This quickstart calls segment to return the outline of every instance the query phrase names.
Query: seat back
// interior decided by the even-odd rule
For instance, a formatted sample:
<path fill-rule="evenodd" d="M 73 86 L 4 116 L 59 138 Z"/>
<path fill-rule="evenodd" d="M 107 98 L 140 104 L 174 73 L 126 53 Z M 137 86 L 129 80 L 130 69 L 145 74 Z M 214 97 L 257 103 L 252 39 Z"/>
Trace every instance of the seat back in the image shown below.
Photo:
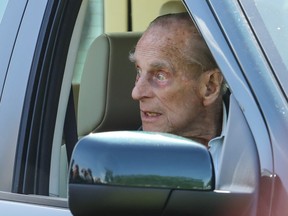
<path fill-rule="evenodd" d="M 93 131 L 96 132 L 118 130 L 136 130 L 141 124 L 140 113 L 138 103 L 132 99 L 131 94 L 135 81 L 136 75 L 134 65 L 130 62 L 128 57 L 129 53 L 135 46 L 141 35 L 140 33 L 119 33 L 103 34 L 94 40 L 88 52 L 81 80 L 79 92 L 77 120 L 78 134 L 80 137 L 88 134 Z"/>

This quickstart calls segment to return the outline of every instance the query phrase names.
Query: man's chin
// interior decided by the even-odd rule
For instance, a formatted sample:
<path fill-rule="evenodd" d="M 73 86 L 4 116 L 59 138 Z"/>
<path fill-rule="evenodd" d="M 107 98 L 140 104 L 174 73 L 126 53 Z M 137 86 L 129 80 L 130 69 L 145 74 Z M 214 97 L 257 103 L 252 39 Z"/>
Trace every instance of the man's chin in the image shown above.
<path fill-rule="evenodd" d="M 142 125 L 142 127 L 143 131 L 158 132 L 167 132 L 163 127 L 154 125 Z"/>

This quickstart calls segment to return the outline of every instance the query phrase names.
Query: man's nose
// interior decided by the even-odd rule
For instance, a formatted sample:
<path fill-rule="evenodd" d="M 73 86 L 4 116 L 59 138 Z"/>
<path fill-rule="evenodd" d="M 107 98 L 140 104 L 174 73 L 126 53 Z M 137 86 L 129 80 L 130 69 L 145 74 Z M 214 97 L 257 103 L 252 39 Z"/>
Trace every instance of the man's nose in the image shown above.
<path fill-rule="evenodd" d="M 151 91 L 148 80 L 147 80 L 145 76 L 140 76 L 136 82 L 135 81 L 135 85 L 132 91 L 132 98 L 135 100 L 141 100 L 141 99 L 149 97 L 149 95 L 152 93 L 148 93 Z"/>

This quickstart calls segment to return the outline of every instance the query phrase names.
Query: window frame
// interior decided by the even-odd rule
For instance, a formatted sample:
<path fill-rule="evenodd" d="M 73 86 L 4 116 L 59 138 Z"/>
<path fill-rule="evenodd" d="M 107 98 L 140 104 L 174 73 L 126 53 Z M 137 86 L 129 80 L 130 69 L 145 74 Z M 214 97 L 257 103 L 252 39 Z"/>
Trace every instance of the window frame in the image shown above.
<path fill-rule="evenodd" d="M 259 159 L 261 173 L 259 174 L 261 178 L 259 183 L 261 199 L 258 204 L 263 207 L 261 204 L 266 203 L 267 208 L 263 208 L 262 215 L 267 215 L 271 206 L 271 195 L 273 191 L 273 186 L 274 160 L 271 137 L 266 116 L 263 110 L 262 98 L 260 90 L 265 88 L 270 83 L 265 83 L 268 79 L 270 69 L 257 43 L 252 32 L 249 28 L 238 1 L 228 1 L 220 2 L 216 0 L 203 1 L 199 0 L 184 0 L 192 18 L 198 27 L 223 74 L 232 92 L 241 108 L 255 140 L 257 150 Z M 255 78 L 255 70 L 262 71 L 264 76 L 260 78 L 263 82 Z M 262 199 L 261 194 L 266 194 L 265 198 Z M 248 72 L 254 70 L 254 74 Z M 251 61 L 244 61 L 248 58 Z M 269 91 L 269 95 L 273 91 Z"/>
<path fill-rule="evenodd" d="M 28 1 L 22 1 L 20 2 L 16 0 L 10 0 L 7 5 L 5 10 L 1 21 L 0 22 L 0 62 L 1 60 L 0 67 L 0 103 L 1 105 L 1 100 L 5 83 L 6 78 L 9 65 L 17 37 L 18 33 L 26 7 Z"/>

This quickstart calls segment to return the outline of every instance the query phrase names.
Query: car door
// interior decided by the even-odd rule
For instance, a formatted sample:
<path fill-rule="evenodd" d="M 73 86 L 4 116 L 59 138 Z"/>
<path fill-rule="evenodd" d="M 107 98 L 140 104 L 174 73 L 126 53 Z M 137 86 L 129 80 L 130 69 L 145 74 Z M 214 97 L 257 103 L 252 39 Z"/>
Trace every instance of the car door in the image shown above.
<path fill-rule="evenodd" d="M 287 85 L 282 83 L 287 82 L 287 55 L 283 51 L 288 44 L 284 42 L 287 35 L 287 25 L 283 21 L 287 13 L 287 3 L 281 1 L 273 2 L 272 6 L 269 1 L 225 1 L 221 2 L 212 0 L 210 1 L 191 1 L 187 0 L 185 2 L 190 11 L 191 15 L 202 33 L 220 68 L 247 121 L 249 127 L 253 135 L 257 149 L 257 154 L 259 158 L 260 172 L 258 200 L 258 215 L 282 215 L 287 213 L 287 205 L 282 203 L 287 203 L 287 172 L 284 173 L 283 166 L 287 165 L 286 157 L 288 152 L 286 143 L 287 137 Z M 232 152 L 231 158 L 238 153 Z M 274 16 L 276 11 L 278 17 Z"/>

